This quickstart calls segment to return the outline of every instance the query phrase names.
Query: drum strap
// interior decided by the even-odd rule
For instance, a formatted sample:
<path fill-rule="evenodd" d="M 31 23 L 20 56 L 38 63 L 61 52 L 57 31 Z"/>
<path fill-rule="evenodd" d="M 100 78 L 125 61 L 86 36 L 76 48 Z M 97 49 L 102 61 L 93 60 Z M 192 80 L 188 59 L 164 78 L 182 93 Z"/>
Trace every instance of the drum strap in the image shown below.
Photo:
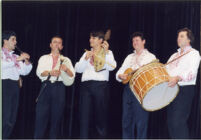
<path fill-rule="evenodd" d="M 189 53 L 191 50 L 189 50 L 189 51 L 183 54 L 176 58 L 165 64 L 166 65 L 170 64 L 171 63 L 185 55 Z"/>

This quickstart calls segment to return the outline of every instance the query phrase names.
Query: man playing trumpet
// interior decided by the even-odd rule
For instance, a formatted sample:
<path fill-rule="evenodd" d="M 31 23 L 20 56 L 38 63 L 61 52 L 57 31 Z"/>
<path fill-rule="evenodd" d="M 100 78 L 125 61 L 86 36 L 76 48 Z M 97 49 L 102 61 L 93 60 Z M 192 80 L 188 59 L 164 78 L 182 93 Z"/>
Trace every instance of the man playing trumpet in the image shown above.
<path fill-rule="evenodd" d="M 50 121 L 50 125 L 49 138 L 54 139 L 58 138 L 61 121 L 64 110 L 65 104 L 65 85 L 69 86 L 73 83 L 75 75 L 74 69 L 72 65 L 71 61 L 68 57 L 64 57 L 64 56 L 60 54 L 60 52 L 63 48 L 62 42 L 63 42 L 62 38 L 58 36 L 54 36 L 51 40 L 50 46 L 51 50 L 51 53 L 46 55 L 41 56 L 38 62 L 38 64 L 36 72 L 37 76 L 41 79 L 42 83 L 41 90 L 39 95 L 37 99 L 36 112 L 36 116 L 35 129 L 34 138 L 40 138 L 40 139 L 44 138 L 44 134 L 45 134 L 48 123 Z"/>

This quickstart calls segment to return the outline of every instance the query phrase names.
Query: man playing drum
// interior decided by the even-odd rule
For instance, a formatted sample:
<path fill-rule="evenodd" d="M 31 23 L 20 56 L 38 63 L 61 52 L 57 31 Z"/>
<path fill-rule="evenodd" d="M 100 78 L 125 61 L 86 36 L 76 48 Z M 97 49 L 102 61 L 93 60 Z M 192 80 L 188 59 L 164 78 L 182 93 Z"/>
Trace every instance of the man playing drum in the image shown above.
<path fill-rule="evenodd" d="M 147 132 L 148 124 L 149 112 L 145 111 L 141 106 L 129 87 L 129 84 L 127 84 L 124 89 L 123 96 L 123 106 L 122 127 L 122 137 L 125 139 L 135 139 L 133 138 L 139 139 L 143 139 L 147 138 Z M 129 68 L 132 68 L 133 71 L 139 68 L 144 65 L 149 63 L 156 59 L 155 55 L 151 53 L 144 47 L 145 43 L 145 40 L 142 33 L 138 32 L 134 32 L 132 36 L 132 45 L 134 49 L 135 49 L 133 53 L 129 54 L 124 61 L 122 65 L 116 74 L 116 80 L 120 82 L 124 81 L 128 78 L 128 74 L 126 74 L 123 72 Z M 135 136 L 135 129 L 137 130 L 137 134 Z"/>
<path fill-rule="evenodd" d="M 198 51 L 191 47 L 194 37 L 192 33 L 192 31 L 187 28 L 183 28 L 178 31 L 177 43 L 180 48 L 179 48 L 177 52 L 172 55 L 169 59 L 168 62 L 172 62 L 173 63 L 169 63 L 166 67 L 168 74 L 172 77 L 170 77 L 168 85 L 173 88 L 177 83 L 180 87 L 179 93 L 178 94 L 174 101 L 167 107 L 167 119 L 169 134 L 172 139 L 178 139 L 180 138 L 185 139 L 189 139 L 189 132 L 187 124 L 187 121 L 189 117 L 191 111 L 191 107 L 194 95 L 195 95 L 195 89 L 196 79 L 200 61 L 200 55 Z M 181 57 L 179 56 L 184 55 Z M 171 60 L 176 60 L 174 61 Z"/>

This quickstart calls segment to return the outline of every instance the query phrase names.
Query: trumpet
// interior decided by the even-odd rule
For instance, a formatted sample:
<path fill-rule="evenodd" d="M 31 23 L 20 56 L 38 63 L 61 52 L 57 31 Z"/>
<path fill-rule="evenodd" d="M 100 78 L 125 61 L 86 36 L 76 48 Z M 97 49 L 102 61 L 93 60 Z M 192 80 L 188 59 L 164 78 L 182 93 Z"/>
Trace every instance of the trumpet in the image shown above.
<path fill-rule="evenodd" d="M 19 47 L 15 46 L 16 50 L 20 52 L 20 54 L 24 53 Z M 32 62 L 28 59 L 26 59 L 28 62 L 32 64 Z"/>

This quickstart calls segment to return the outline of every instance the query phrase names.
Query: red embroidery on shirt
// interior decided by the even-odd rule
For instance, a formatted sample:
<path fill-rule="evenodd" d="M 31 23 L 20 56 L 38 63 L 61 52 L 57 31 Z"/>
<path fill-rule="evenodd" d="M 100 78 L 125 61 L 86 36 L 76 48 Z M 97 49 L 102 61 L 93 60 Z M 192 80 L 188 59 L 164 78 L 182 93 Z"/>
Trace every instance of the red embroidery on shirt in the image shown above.
<path fill-rule="evenodd" d="M 177 57 L 179 57 L 184 54 L 191 50 L 193 48 L 191 47 L 187 46 L 189 47 L 185 47 L 183 53 L 180 52 L 182 51 L 178 51 L 174 57 L 173 56 L 172 60 L 177 58 L 179 59 L 176 60 L 173 62 L 169 64 L 170 68 L 172 69 L 176 67 L 178 67 L 179 62 L 180 62 L 183 57 L 179 58 Z"/>
<path fill-rule="evenodd" d="M 13 54 L 10 54 L 8 50 L 9 49 L 3 48 L 2 49 L 3 54 L 4 52 L 5 57 L 5 61 L 7 61 L 8 63 L 9 60 L 14 62 L 15 66 L 18 68 L 20 68 L 19 62 L 17 60 L 17 55 Z M 3 57 L 2 56 L 2 58 L 3 58 Z"/>
<path fill-rule="evenodd" d="M 187 76 L 186 79 L 183 77 L 181 77 L 183 82 L 187 82 L 190 81 L 196 77 L 196 75 L 191 72 L 193 71 L 190 71 Z"/>
<path fill-rule="evenodd" d="M 147 54 L 147 50 L 145 48 L 140 55 L 138 55 L 135 53 L 133 57 L 134 57 L 134 58 L 131 63 L 132 67 L 133 65 L 137 65 L 139 68 L 141 65 L 141 61 L 144 60 L 140 58 L 145 58 L 146 54 Z"/>
<path fill-rule="evenodd" d="M 92 66 L 94 66 L 94 56 L 92 56 L 89 61 Z"/>
<path fill-rule="evenodd" d="M 58 60 L 58 57 L 56 57 L 54 58 L 52 54 L 53 63 L 52 68 L 53 70 L 56 65 Z"/>

